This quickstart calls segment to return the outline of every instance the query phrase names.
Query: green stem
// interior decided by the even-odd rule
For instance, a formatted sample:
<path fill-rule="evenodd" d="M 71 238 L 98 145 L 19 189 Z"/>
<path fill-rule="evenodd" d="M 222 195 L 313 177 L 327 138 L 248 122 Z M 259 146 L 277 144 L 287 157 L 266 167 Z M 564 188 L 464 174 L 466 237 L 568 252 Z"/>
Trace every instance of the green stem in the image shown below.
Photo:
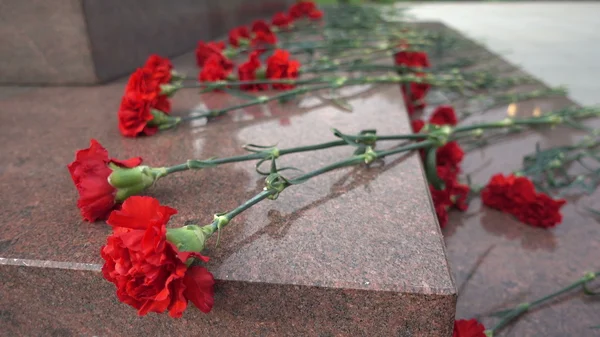
<path fill-rule="evenodd" d="M 255 160 L 264 159 L 290 154 L 313 151 L 347 145 L 349 144 L 344 140 L 338 140 L 311 145 L 289 148 L 285 149 L 267 148 L 263 151 L 251 154 L 204 160 L 190 160 L 186 163 L 180 164 L 165 168 L 166 172 L 165 176 L 173 173 L 185 171 L 192 169 L 198 169 L 217 166 L 222 164 Z M 385 136 L 369 135 L 361 134 L 347 137 L 355 141 L 375 141 L 398 140 L 408 140 L 423 139 L 429 137 L 425 134 L 389 135 Z"/>
<path fill-rule="evenodd" d="M 309 172 L 288 181 L 292 184 L 292 185 L 302 183 L 312 178 L 330 171 L 343 167 L 355 165 L 365 161 L 365 155 L 356 155 L 342 161 L 334 163 L 313 171 Z M 383 158 L 390 155 L 428 147 L 433 145 L 432 140 L 424 140 L 424 141 L 403 146 L 398 147 L 394 149 L 386 150 L 374 151 L 375 158 Z"/>
<path fill-rule="evenodd" d="M 263 200 L 283 192 L 287 187 L 303 183 L 310 179 L 333 170 L 344 167 L 356 165 L 364 162 L 369 158 L 373 159 L 378 158 L 383 158 L 386 156 L 394 154 L 432 146 L 434 144 L 431 140 L 426 140 L 421 142 L 404 146 L 398 147 L 394 149 L 381 151 L 368 151 L 362 155 L 356 155 L 341 161 L 337 162 L 288 180 L 286 184 L 282 186 L 280 190 L 270 189 L 265 189 L 233 210 L 220 216 L 223 220 L 218 217 L 209 225 L 213 231 L 223 227 L 230 223 L 233 218 Z"/>
<path fill-rule="evenodd" d="M 239 206 L 224 215 L 229 221 L 244 211 L 248 209 L 263 200 L 267 198 L 276 192 L 272 190 L 264 190 L 259 193 Z"/>
<path fill-rule="evenodd" d="M 523 314 L 531 309 L 557 297 L 581 286 L 593 280 L 597 277 L 600 276 L 600 272 L 593 273 L 589 273 L 584 276 L 578 280 L 566 287 L 560 290 L 550 294 L 532 302 L 528 302 L 522 303 L 517 306 L 505 315 L 503 319 L 495 326 L 487 331 L 488 335 L 493 336 L 493 334 L 508 324 L 509 322 Z"/>
<path fill-rule="evenodd" d="M 562 122 L 562 118 L 559 116 L 550 115 L 552 116 L 545 116 L 533 118 L 521 119 L 517 119 L 507 118 L 503 120 L 495 122 L 470 125 L 458 127 L 454 129 L 454 133 L 459 133 L 468 131 L 499 128 L 503 128 L 520 125 L 538 125 L 553 124 L 557 124 Z"/>

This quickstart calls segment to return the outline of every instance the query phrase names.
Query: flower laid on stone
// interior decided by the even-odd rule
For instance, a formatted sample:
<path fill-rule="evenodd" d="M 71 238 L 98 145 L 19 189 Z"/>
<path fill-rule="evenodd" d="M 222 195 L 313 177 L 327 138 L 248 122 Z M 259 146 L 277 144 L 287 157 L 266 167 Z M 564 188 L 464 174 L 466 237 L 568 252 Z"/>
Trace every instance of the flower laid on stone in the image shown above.
<path fill-rule="evenodd" d="M 171 235 L 166 227 L 171 216 L 177 213 L 175 209 L 160 205 L 157 199 L 149 197 L 133 196 L 124 202 L 121 209 L 112 212 L 107 222 L 113 228 L 113 232 L 107 239 L 107 244 L 101 248 L 101 255 L 105 262 L 102 268 L 102 275 L 117 287 L 117 296 L 119 300 L 137 309 L 141 317 L 151 312 L 162 313 L 168 310 L 170 317 L 179 318 L 187 308 L 188 302 L 192 302 L 201 312 L 209 313 L 214 305 L 214 276 L 204 267 L 200 266 L 196 262 L 208 262 L 209 258 L 201 255 L 199 251 L 182 251 L 178 246 L 182 241 L 179 235 Z M 193 241 L 195 233 L 188 229 L 189 234 L 184 240 L 191 236 Z M 201 244 L 198 249 L 202 250 Z"/>
<path fill-rule="evenodd" d="M 98 219 L 105 219 L 109 214 L 128 193 L 127 188 L 143 189 L 147 187 L 144 181 L 140 181 L 138 185 L 130 186 L 120 190 L 109 182 L 110 176 L 117 170 L 136 169 L 141 163 L 143 158 L 137 157 L 124 160 L 119 160 L 109 157 L 107 150 L 96 140 L 92 138 L 89 148 L 77 150 L 74 161 L 68 165 L 68 169 L 79 194 L 77 205 L 81 212 L 82 217 L 88 221 L 94 221 Z"/>
<path fill-rule="evenodd" d="M 468 320 L 463 319 L 459 320 L 456 320 L 454 324 L 454 329 L 452 337 L 486 337 L 485 332 L 485 327 L 479 322 L 475 319 L 470 319 Z"/>
<path fill-rule="evenodd" d="M 261 66 L 261 64 L 258 51 L 255 51 L 250 54 L 247 62 L 241 64 L 238 68 L 238 77 L 240 81 L 254 81 L 260 78 L 257 75 Z M 240 86 L 240 90 L 253 91 L 257 91 L 264 90 L 268 89 L 268 84 L 260 83 L 256 83 L 252 84 L 245 84 Z"/>
<path fill-rule="evenodd" d="M 316 19 L 321 19 L 323 16 L 323 12 L 318 9 L 316 5 L 313 1 L 299 1 L 290 7 L 289 12 L 290 17 L 295 20 L 303 18 Z"/>
<path fill-rule="evenodd" d="M 249 29 L 245 26 L 242 26 L 231 29 L 229 33 L 228 38 L 230 45 L 234 47 L 239 47 L 243 44 L 247 44 L 250 39 L 250 33 Z"/>
<path fill-rule="evenodd" d="M 554 227 L 562 221 L 562 216 L 559 209 L 567 202 L 562 199 L 555 200 L 544 193 L 536 193 L 534 184 L 526 177 L 521 177 L 512 175 L 506 176 L 498 174 L 492 177 L 489 182 L 481 192 L 482 201 L 487 206 L 496 209 L 514 216 L 522 222 L 536 227 L 547 228 Z"/>
<path fill-rule="evenodd" d="M 290 59 L 290 54 L 287 50 L 278 49 L 268 58 L 267 62 L 266 77 L 269 79 L 279 80 L 280 79 L 297 79 L 299 75 L 300 62 L 296 60 Z M 273 89 L 284 90 L 295 88 L 295 84 L 279 83 L 273 83 Z"/>
<path fill-rule="evenodd" d="M 225 42 L 209 42 L 199 41 L 195 51 L 196 58 L 196 62 L 198 67 L 202 68 L 209 59 L 214 56 L 219 60 L 221 67 L 227 70 L 231 70 L 234 66 L 233 62 L 228 59 L 223 53 L 225 49 Z"/>
<path fill-rule="evenodd" d="M 200 71 L 198 80 L 201 82 L 213 82 L 226 80 L 228 76 L 232 71 L 232 67 L 230 68 L 224 66 L 223 62 L 223 58 L 219 55 L 211 55 L 206 61 Z"/>
<path fill-rule="evenodd" d="M 167 116 L 171 110 L 171 106 L 168 95 L 163 90 L 163 86 L 171 84 L 173 80 L 173 67 L 169 59 L 161 57 L 157 55 L 151 55 L 147 60 L 143 68 L 139 68 L 130 76 L 125 89 L 117 115 L 119 129 L 122 135 L 128 137 L 134 137 L 142 135 L 154 135 L 160 127 L 169 127 L 178 123 L 180 118 Z"/>
<path fill-rule="evenodd" d="M 271 22 L 274 26 L 283 29 L 289 28 L 292 23 L 293 23 L 293 19 L 285 13 L 283 12 L 279 12 L 275 14 L 274 15 Z"/>
<path fill-rule="evenodd" d="M 573 110 L 556 112 L 524 118 L 509 117 L 485 123 L 461 125 L 453 106 L 441 105 L 434 108 L 429 119 L 412 119 L 413 133 L 380 136 L 375 129 L 349 135 L 334 129 L 335 141 L 282 149 L 272 146 L 246 145 L 249 154 L 220 158 L 189 160 L 173 166 L 156 168 L 141 165 L 141 157 L 120 161 L 110 158 L 107 151 L 93 139 L 89 148 L 77 151 L 75 161 L 67 166 L 79 194 L 78 206 L 84 219 L 90 221 L 108 218 L 112 231 L 101 251 L 104 261 L 103 276 L 116 286 L 119 300 L 137 309 L 139 315 L 168 312 L 171 317 L 181 317 L 190 301 L 203 312 L 210 312 L 214 304 L 213 276 L 204 265 L 210 259 L 200 254 L 214 232 L 220 233 L 236 216 L 265 200 L 275 200 L 288 189 L 340 168 L 378 163 L 388 156 L 414 151 L 420 153 L 433 205 L 440 227 L 447 226 L 449 210 L 467 211 L 470 197 L 479 190 L 461 182 L 462 164 L 468 144 L 492 130 L 518 132 L 527 128 L 573 123 L 578 119 L 599 115 L 600 111 Z M 153 55 L 130 77 L 118 111 L 119 131 L 126 137 L 149 136 L 184 121 L 221 116 L 235 110 L 276 101 L 288 101 L 304 94 L 326 90 L 335 96 L 339 88 L 354 85 L 399 84 L 409 114 L 415 117 L 430 111 L 425 109 L 429 91 L 444 89 L 467 98 L 479 97 L 478 89 L 498 88 L 503 81 L 486 78 L 486 73 L 457 70 L 455 66 L 431 65 L 428 56 L 419 43 L 428 35 L 410 37 L 404 29 L 397 36 L 390 34 L 381 45 L 370 44 L 355 37 L 327 45 L 327 41 L 290 41 L 289 36 L 298 30 L 320 28 L 312 21 L 324 16 L 312 1 L 297 1 L 288 13 L 276 13 L 270 24 L 262 20 L 255 21 L 251 27 L 236 27 L 229 32 L 228 42 L 198 42 L 195 61 L 200 69 L 197 76 L 177 76 L 169 59 Z M 161 179 L 177 172 L 204 169 L 243 161 L 254 161 L 257 173 L 266 176 L 264 189 L 229 212 L 217 212 L 211 223 L 205 226 L 191 225 L 167 229 L 167 223 L 176 212 L 152 197 L 139 196 Z M 565 202 L 536 191 L 533 182 L 525 176 L 497 174 L 481 192 L 482 204 L 510 214 L 525 223 L 536 227 L 549 228 L 562 222 L 560 211 Z M 181 88 L 197 88 L 200 92 L 223 91 L 236 94 L 244 103 L 207 111 L 182 118 L 170 116 L 171 108 L 169 98 Z M 281 155 L 315 151 L 338 146 L 346 147 L 348 155 L 311 171 L 299 173 L 279 167 Z M 488 330 L 475 319 L 454 321 L 454 337 L 480 337 L 492 334 L 542 300 L 509 309 L 496 326 Z M 394 65 L 371 62 L 370 56 L 379 52 L 394 56 Z M 307 53 L 311 58 L 300 63 L 292 54 Z M 265 91 L 269 89 L 286 91 L 259 95 L 242 91 Z M 382 150 L 382 141 L 403 141 Z M 346 104 L 336 97 L 330 101 L 343 109 Z M 359 57 L 331 51 L 336 49 L 358 53 Z M 598 275 L 592 274 L 576 285 L 583 285 Z M 370 71 L 382 73 L 372 77 Z"/>
<path fill-rule="evenodd" d="M 263 20 L 257 20 L 253 22 L 251 29 L 252 34 L 251 45 L 256 50 L 264 51 L 265 46 L 270 45 L 275 45 L 277 42 L 277 38 L 273 31 L 268 23 Z"/>
<path fill-rule="evenodd" d="M 153 55 L 148 60 L 145 66 L 136 70 L 130 77 L 125 89 L 125 95 L 132 92 L 136 93 L 143 99 L 149 103 L 151 107 L 162 111 L 165 113 L 170 113 L 170 103 L 167 96 L 161 93 L 161 85 L 170 83 L 172 76 L 171 74 L 172 66 L 169 60 L 160 58 L 159 56 Z"/>

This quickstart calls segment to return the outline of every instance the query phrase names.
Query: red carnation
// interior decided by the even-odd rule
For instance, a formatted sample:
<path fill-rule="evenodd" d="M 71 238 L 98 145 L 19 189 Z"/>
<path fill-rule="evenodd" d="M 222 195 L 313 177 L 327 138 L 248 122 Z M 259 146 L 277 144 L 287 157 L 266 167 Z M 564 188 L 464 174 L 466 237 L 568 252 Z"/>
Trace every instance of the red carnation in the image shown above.
<path fill-rule="evenodd" d="M 414 133 L 419 133 L 425 125 L 425 123 L 422 119 L 411 120 L 411 126 Z"/>
<path fill-rule="evenodd" d="M 258 55 L 259 55 L 259 51 L 253 51 L 250 55 L 248 61 L 242 64 L 238 68 L 238 76 L 240 81 L 253 81 L 257 79 L 256 74 L 261 65 Z M 251 91 L 264 90 L 268 88 L 268 84 L 245 84 L 240 86 L 241 89 Z"/>
<path fill-rule="evenodd" d="M 318 19 L 322 17 L 323 13 L 318 9 L 313 1 L 299 1 L 291 6 L 289 10 L 289 14 L 292 19 L 298 19 L 304 17 L 306 17 L 314 19 Z"/>
<path fill-rule="evenodd" d="M 196 59 L 198 67 L 203 67 L 208 60 L 210 58 L 214 56 L 218 58 L 221 67 L 229 71 L 233 69 L 233 63 L 225 56 L 222 53 L 225 47 L 224 42 L 213 42 L 205 43 L 204 41 L 200 41 L 196 49 Z"/>
<path fill-rule="evenodd" d="M 91 222 L 100 219 L 105 219 L 108 215 L 115 207 L 117 203 L 115 199 L 117 191 L 114 187 L 109 184 L 108 179 L 112 172 L 108 165 L 110 162 L 121 167 L 132 168 L 141 164 L 142 160 L 140 157 L 132 158 L 124 161 L 120 161 L 109 157 L 107 150 L 95 139 L 91 139 L 89 148 L 76 151 L 75 160 L 67 166 L 73 181 L 78 191 L 79 195 L 77 206 L 79 208 L 84 219 Z"/>
<path fill-rule="evenodd" d="M 447 222 L 447 211 L 451 208 L 455 208 L 464 212 L 468 207 L 467 200 L 470 190 L 470 188 L 466 185 L 460 184 L 457 179 L 457 171 L 443 166 L 438 166 L 437 169 L 438 176 L 444 181 L 444 189 L 439 190 L 430 185 L 430 191 L 440 226 L 444 228 Z"/>
<path fill-rule="evenodd" d="M 307 16 L 311 19 L 316 20 L 321 19 L 323 16 L 323 12 L 319 10 L 315 9 L 311 11 L 310 11 Z"/>
<path fill-rule="evenodd" d="M 212 55 L 206 62 L 201 70 L 199 74 L 199 81 L 204 82 L 213 82 L 218 81 L 225 80 L 231 71 L 231 69 L 224 68 L 221 59 L 218 55 Z"/>
<path fill-rule="evenodd" d="M 280 28 L 288 28 L 293 21 L 291 17 L 289 17 L 286 13 L 282 12 L 278 12 L 273 16 L 272 20 L 272 24 Z"/>
<path fill-rule="evenodd" d="M 240 26 L 230 30 L 229 35 L 229 42 L 232 46 L 237 47 L 241 46 L 240 45 L 240 40 L 244 39 L 245 40 L 249 40 L 250 38 L 250 33 L 247 27 L 243 26 Z"/>
<path fill-rule="evenodd" d="M 266 45 L 272 45 L 276 44 L 277 40 L 276 35 L 272 31 L 269 25 L 263 20 L 256 20 L 252 25 L 252 32 L 254 35 L 251 42 L 252 46 L 256 47 L 260 47 Z"/>
<path fill-rule="evenodd" d="M 409 67 L 416 67 L 429 68 L 430 64 L 427 53 L 423 52 L 405 51 L 401 51 L 395 54 L 395 61 L 396 65 L 403 65 Z"/>
<path fill-rule="evenodd" d="M 486 337 L 485 332 L 485 327 L 475 319 L 466 320 L 462 319 L 460 320 L 456 320 L 454 324 L 454 331 L 452 337 Z"/>
<path fill-rule="evenodd" d="M 560 213 L 560 208 L 567 202 L 563 199 L 554 200 L 547 195 L 542 193 L 538 193 L 534 201 L 525 204 L 517 211 L 516 217 L 522 222 L 536 227 L 547 228 L 553 227 L 562 222 L 562 216 Z"/>
<path fill-rule="evenodd" d="M 442 203 L 438 204 L 437 205 L 434 199 L 434 207 L 440 228 L 445 228 L 448 222 L 448 206 Z M 430 191 L 433 191 L 432 187 L 430 187 Z"/>
<path fill-rule="evenodd" d="M 164 58 L 158 55 L 154 54 L 149 56 L 143 68 L 149 69 L 152 73 L 155 80 L 160 84 L 167 84 L 171 82 L 172 77 L 172 73 L 173 66 L 171 62 L 168 58 Z"/>
<path fill-rule="evenodd" d="M 437 149 L 436 156 L 436 166 L 445 166 L 458 170 L 459 165 L 462 160 L 464 156 L 464 152 L 460 146 L 456 141 L 451 141 L 442 146 Z"/>
<path fill-rule="evenodd" d="M 165 95 L 161 95 L 160 90 L 161 79 L 165 76 L 157 75 L 152 68 L 148 67 L 138 68 L 130 77 L 126 86 L 125 95 L 126 96 L 131 93 L 136 94 L 138 98 L 145 101 L 149 104 L 150 108 L 154 108 L 162 111 L 168 114 L 171 108 L 169 98 Z"/>
<path fill-rule="evenodd" d="M 446 105 L 442 105 L 437 107 L 430 119 L 429 123 L 436 125 L 448 125 L 455 126 L 458 122 L 455 112 L 452 106 Z"/>
<path fill-rule="evenodd" d="M 124 202 L 121 210 L 112 212 L 107 222 L 113 227 L 113 232 L 101 250 L 101 256 L 105 261 L 102 271 L 104 277 L 116 285 L 119 300 L 137 309 L 140 316 L 153 312 L 162 313 L 169 310 L 170 317 L 180 318 L 189 300 L 205 313 L 210 312 L 214 303 L 214 278 L 207 269 L 196 265 L 188 268 L 186 263 L 189 258 L 195 258 L 205 262 L 209 259 L 197 253 L 179 252 L 176 247 L 166 239 L 166 225 L 172 215 L 177 213 L 175 209 L 160 205 L 156 199 L 149 197 L 132 196 Z"/>
<path fill-rule="evenodd" d="M 149 136 L 155 134 L 158 129 L 156 126 L 148 126 L 148 123 L 153 120 L 153 116 L 151 112 L 151 106 L 150 102 L 144 99 L 143 96 L 136 92 L 132 91 L 127 93 L 123 96 L 118 113 L 119 129 L 123 136 L 134 137 L 141 135 L 145 135 Z"/>
<path fill-rule="evenodd" d="M 412 83 L 402 85 L 401 87 L 407 110 L 410 116 L 411 115 L 418 110 L 424 109 L 426 105 L 425 98 L 429 89 L 430 89 L 430 84 L 426 83 L 422 83 L 410 82 Z M 422 74 L 417 74 L 417 76 L 422 76 Z"/>
<path fill-rule="evenodd" d="M 535 202 L 536 198 L 535 187 L 531 181 L 525 177 L 517 177 L 513 175 L 505 176 L 501 174 L 495 174 L 490 180 L 481 193 L 482 202 L 487 206 L 496 209 L 513 214 L 524 205 Z"/>
<path fill-rule="evenodd" d="M 266 77 L 270 79 L 297 79 L 300 66 L 300 62 L 289 59 L 290 53 L 285 50 L 277 49 L 267 61 Z M 273 88 L 284 90 L 293 88 L 296 85 L 290 84 L 279 83 L 273 84 Z"/>

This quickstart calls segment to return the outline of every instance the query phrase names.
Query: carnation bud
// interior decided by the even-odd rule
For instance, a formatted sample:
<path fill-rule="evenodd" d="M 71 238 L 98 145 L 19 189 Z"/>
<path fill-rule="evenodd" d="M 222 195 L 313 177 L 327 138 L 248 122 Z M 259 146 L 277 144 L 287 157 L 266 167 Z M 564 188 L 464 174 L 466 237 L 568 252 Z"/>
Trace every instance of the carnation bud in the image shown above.
<path fill-rule="evenodd" d="M 214 229 L 211 225 L 202 227 L 195 225 L 188 225 L 178 228 L 168 228 L 167 230 L 166 237 L 168 241 L 175 245 L 180 252 L 200 252 L 204 249 L 206 240 L 214 233 Z"/>
<path fill-rule="evenodd" d="M 123 201 L 131 196 L 140 194 L 144 190 L 153 185 L 155 181 L 162 177 L 165 173 L 164 169 L 156 169 L 145 166 L 139 166 L 132 168 L 123 168 L 111 164 L 110 166 L 113 171 L 109 176 L 108 179 L 109 184 L 117 189 L 116 198 L 117 201 Z"/>

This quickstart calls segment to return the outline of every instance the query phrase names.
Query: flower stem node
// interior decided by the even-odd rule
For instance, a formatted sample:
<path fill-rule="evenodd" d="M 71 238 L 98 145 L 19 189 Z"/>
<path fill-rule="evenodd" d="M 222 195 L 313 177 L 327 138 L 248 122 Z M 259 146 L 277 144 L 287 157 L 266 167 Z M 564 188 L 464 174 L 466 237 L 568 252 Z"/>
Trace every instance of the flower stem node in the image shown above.
<path fill-rule="evenodd" d="M 366 164 L 369 164 L 375 161 L 378 157 L 377 153 L 375 152 L 371 146 L 368 146 L 363 155 L 364 156 L 364 160 Z"/>
<path fill-rule="evenodd" d="M 178 228 L 168 228 L 166 235 L 167 240 L 176 246 L 179 251 L 184 252 L 200 252 L 204 249 L 206 241 L 214 232 L 211 226 L 205 226 L 201 227 L 196 225 L 188 225 Z"/>
<path fill-rule="evenodd" d="M 269 98 L 268 96 L 259 96 L 256 98 L 256 102 L 260 104 L 264 104 L 268 102 Z"/>
<path fill-rule="evenodd" d="M 593 272 L 588 272 L 590 273 L 586 273 L 583 278 L 585 282 L 588 282 L 594 280 L 597 276 L 597 274 Z"/>
<path fill-rule="evenodd" d="M 230 220 L 227 216 L 220 214 L 215 214 L 213 223 L 216 223 L 216 229 L 219 230 L 226 226 L 228 224 Z"/>
<path fill-rule="evenodd" d="M 268 197 L 271 200 L 276 200 L 281 192 L 287 187 L 291 184 L 283 177 L 277 173 L 271 173 L 265 180 L 265 186 L 264 190 L 268 190 L 273 191 L 273 194 Z"/>
<path fill-rule="evenodd" d="M 479 128 L 472 131 L 472 133 L 473 137 L 477 138 L 481 137 L 484 133 L 483 129 Z"/>
<path fill-rule="evenodd" d="M 280 152 L 278 148 L 277 147 L 273 147 L 265 151 L 266 152 L 269 154 L 269 158 L 271 159 L 275 159 L 279 158 L 280 154 Z"/>
<path fill-rule="evenodd" d="M 452 134 L 453 130 L 452 126 L 446 125 L 438 126 L 429 124 L 427 127 L 427 131 L 429 131 L 428 138 L 430 140 L 434 143 L 434 147 L 440 147 L 444 145 L 448 142 L 449 136 Z"/>
<path fill-rule="evenodd" d="M 123 201 L 129 197 L 138 194 L 154 184 L 159 179 L 166 174 L 166 168 L 151 168 L 147 166 L 139 166 L 132 168 L 124 168 L 110 163 L 109 165 L 113 172 L 109 175 L 108 180 L 109 184 L 117 189 L 115 200 L 119 201 Z"/>
<path fill-rule="evenodd" d="M 332 82 L 332 87 L 337 88 L 342 87 L 344 84 L 348 79 L 348 78 L 343 76 L 336 79 Z"/>
<path fill-rule="evenodd" d="M 510 126 L 514 124 L 514 120 L 511 118 L 506 118 L 500 121 L 499 120 L 499 125 L 504 126 Z"/>

